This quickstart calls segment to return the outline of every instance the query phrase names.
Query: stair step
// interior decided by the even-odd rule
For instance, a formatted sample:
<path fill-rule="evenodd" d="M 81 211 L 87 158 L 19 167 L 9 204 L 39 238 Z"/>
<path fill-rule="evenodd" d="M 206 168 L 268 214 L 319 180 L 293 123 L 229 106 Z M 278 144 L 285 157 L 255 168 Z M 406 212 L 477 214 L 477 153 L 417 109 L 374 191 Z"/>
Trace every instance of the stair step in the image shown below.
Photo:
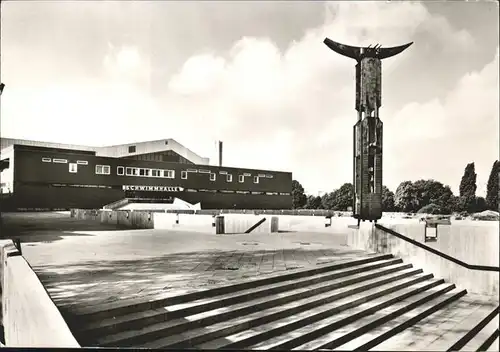
<path fill-rule="evenodd" d="M 193 302 L 164 307 L 153 310 L 106 319 L 100 322 L 92 322 L 77 332 L 77 336 L 88 337 L 98 337 L 107 334 L 128 329 L 137 329 L 144 325 L 193 315 L 208 311 L 219 310 L 219 313 L 227 312 L 232 305 L 249 301 L 254 302 L 260 298 L 259 304 L 265 302 L 270 308 L 273 304 L 282 304 L 291 300 L 304 298 L 356 283 L 399 271 L 411 268 L 411 264 L 400 264 L 399 260 L 390 259 L 381 261 L 375 264 L 367 264 L 357 267 L 339 270 L 333 273 L 319 274 L 309 280 L 304 280 L 296 282 L 291 281 L 227 294 L 218 298 L 202 299 Z M 277 297 L 274 300 L 268 297 Z"/>
<path fill-rule="evenodd" d="M 442 331 L 442 335 L 427 344 L 420 350 L 433 351 L 447 351 L 462 338 L 463 338 L 465 333 L 470 331 L 480 323 L 487 315 L 491 313 L 492 307 L 490 306 L 485 306 L 474 301 L 469 308 L 468 312 L 460 319 L 452 319 L 448 325 L 447 323 L 447 331 Z"/>
<path fill-rule="evenodd" d="M 466 294 L 466 290 L 454 288 L 453 289 L 428 302 L 425 303 L 405 314 L 386 323 L 381 326 L 358 337 L 338 347 L 336 350 L 363 350 L 365 351 L 373 348 L 382 342 L 411 326 L 436 311 L 447 305 L 451 302 L 455 301 Z"/>
<path fill-rule="evenodd" d="M 337 280 L 336 284 L 339 284 L 339 289 L 311 297 L 302 298 L 288 303 L 284 305 L 280 303 L 280 297 L 276 297 L 274 301 L 267 298 L 269 302 L 269 308 L 265 298 L 250 301 L 235 306 L 223 307 L 210 311 L 179 319 L 148 326 L 141 329 L 126 331 L 116 334 L 108 336 L 99 340 L 99 345 L 114 346 L 124 344 L 128 345 L 145 342 L 153 338 L 158 338 L 169 335 L 186 331 L 191 329 L 226 321 L 230 319 L 239 318 L 246 315 L 255 315 L 255 309 L 259 306 L 259 311 L 263 312 L 272 310 L 283 311 L 283 314 L 292 314 L 349 296 L 350 295 L 363 292 L 368 289 L 373 289 L 383 284 L 387 284 L 391 282 L 420 274 L 423 270 L 419 269 L 409 268 L 402 264 L 397 264 L 393 268 L 389 267 L 379 272 L 379 277 L 349 285 L 349 278 L 344 278 Z M 365 277 L 371 276 L 370 272 Z M 332 282 L 332 286 L 336 283 Z M 397 271 L 392 271 L 397 268 Z"/>
<path fill-rule="evenodd" d="M 362 311 L 353 310 L 348 312 L 343 316 L 341 315 L 327 319 L 319 325 L 315 325 L 308 329 L 304 329 L 302 335 L 291 338 L 284 336 L 280 338 L 280 343 L 275 343 L 272 348 L 287 350 L 296 348 L 304 350 L 314 350 L 320 348 L 324 348 L 331 349 L 356 337 L 361 335 L 365 331 L 383 324 L 389 320 L 398 316 L 409 310 L 413 309 L 423 302 L 448 291 L 454 288 L 451 284 L 446 284 L 442 280 L 435 280 L 435 286 L 386 307 L 382 306 L 381 308 L 374 306 L 371 314 L 366 314 Z M 347 319 L 352 320 L 346 324 L 341 323 Z"/>
<path fill-rule="evenodd" d="M 489 342 L 487 348 L 482 347 L 487 340 L 490 339 L 495 332 L 499 327 L 499 323 L 498 308 L 497 313 L 487 324 L 487 325 L 482 328 L 465 346 L 460 349 L 463 351 L 477 351 L 479 350 L 483 351 L 489 347 Z"/>
<path fill-rule="evenodd" d="M 346 325 L 341 328 L 319 337 L 315 340 L 301 345 L 297 343 L 289 347 L 307 350 L 316 349 L 333 349 L 359 337 L 384 325 L 393 319 L 399 318 L 403 315 L 444 294 L 454 289 L 456 285 L 445 283 L 441 280 L 439 285 L 431 288 L 423 292 L 398 302 L 371 315 L 366 317 L 362 317 L 348 325 Z"/>
<path fill-rule="evenodd" d="M 276 321 L 260 326 L 244 336 L 237 334 L 218 339 L 196 346 L 203 349 L 234 348 L 245 348 L 251 346 L 255 340 L 266 341 L 251 347 L 253 349 L 265 345 L 269 345 L 272 341 L 276 341 L 273 345 L 277 345 L 282 341 L 298 338 L 301 339 L 306 333 L 321 327 L 337 317 L 344 316 L 351 316 L 357 311 L 366 311 L 367 307 L 372 307 L 376 304 L 377 300 L 366 303 L 344 312 L 326 318 L 289 332 L 283 330 L 289 329 L 285 325 L 276 327 Z M 429 285 L 425 280 L 422 284 L 415 284 L 412 288 L 419 286 Z M 287 350 L 288 346 L 283 348 L 280 346 L 277 348 Z"/>
<path fill-rule="evenodd" d="M 285 274 L 282 273 L 270 274 L 263 278 L 252 278 L 236 284 L 227 285 L 209 289 L 201 290 L 181 295 L 162 294 L 139 298 L 125 299 L 104 305 L 98 305 L 78 308 L 69 306 L 65 308 L 77 315 L 79 320 L 84 319 L 88 321 L 93 320 L 101 320 L 112 317 L 144 311 L 166 306 L 184 303 L 200 299 L 206 299 L 237 291 L 245 290 L 280 282 L 308 277 L 314 275 L 361 265 L 394 258 L 391 254 L 368 254 L 362 258 L 341 260 L 332 264 L 320 265 L 316 268 L 299 269 L 293 272 Z"/>
<path fill-rule="evenodd" d="M 321 303 L 307 301 L 301 302 L 294 302 L 295 308 L 290 305 L 286 305 L 273 309 L 255 313 L 243 319 L 235 319 L 214 325 L 204 329 L 193 330 L 181 336 L 168 337 L 145 345 L 142 347 L 177 348 L 187 348 L 191 346 L 199 345 L 209 341 L 238 333 L 245 330 L 256 328 L 269 323 L 274 322 L 274 326 L 273 333 L 279 333 L 295 329 L 325 318 L 342 311 L 346 310 L 375 299 L 389 295 L 397 291 L 402 290 L 417 283 L 429 279 L 432 275 L 426 275 L 420 274 L 420 275 L 392 283 L 387 284 L 332 302 L 319 302 Z M 254 343 L 251 341 L 245 341 L 245 343 Z"/>
<path fill-rule="evenodd" d="M 453 332 L 453 327 L 460 323 L 473 311 L 478 308 L 472 301 L 468 300 L 466 295 L 458 300 L 449 304 L 449 305 L 425 318 L 419 322 L 374 347 L 373 350 L 380 351 L 403 351 L 407 350 L 416 351 L 436 351 L 441 349 L 429 349 L 428 346 L 435 342 L 444 338 L 443 335 L 448 335 Z M 425 336 L 425 338 L 419 338 L 419 336 Z"/>
<path fill-rule="evenodd" d="M 500 344 L 499 331 L 497 328 L 496 335 L 497 335 L 495 339 L 488 349 L 486 350 L 487 352 L 491 352 L 495 351 L 496 352 L 500 351 Z"/>

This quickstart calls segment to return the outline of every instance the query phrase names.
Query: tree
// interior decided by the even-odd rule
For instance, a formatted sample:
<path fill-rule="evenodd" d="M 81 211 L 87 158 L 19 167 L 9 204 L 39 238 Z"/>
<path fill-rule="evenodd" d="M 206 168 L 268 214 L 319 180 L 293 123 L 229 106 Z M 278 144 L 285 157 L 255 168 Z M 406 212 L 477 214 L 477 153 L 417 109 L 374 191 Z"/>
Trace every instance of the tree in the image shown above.
<path fill-rule="evenodd" d="M 322 196 L 321 201 L 323 209 L 332 210 L 333 210 L 336 205 L 336 202 L 335 191 L 333 192 L 326 193 Z"/>
<path fill-rule="evenodd" d="M 298 209 L 302 207 L 306 204 L 307 200 L 307 198 L 305 194 L 303 186 L 297 181 L 296 180 L 292 180 L 292 205 L 293 209 Z"/>
<path fill-rule="evenodd" d="M 464 174 L 462 177 L 459 188 L 460 202 L 462 209 L 469 212 L 474 212 L 474 208 L 476 201 L 476 195 L 475 195 L 477 187 L 476 183 L 477 175 L 475 172 L 475 166 L 473 161 L 465 167 Z"/>
<path fill-rule="evenodd" d="M 453 194 L 449 186 L 445 186 L 440 182 L 431 179 L 429 180 L 419 180 L 413 183 L 413 186 L 415 189 L 417 200 L 417 208 L 420 209 L 429 205 L 434 204 L 439 210 L 443 214 L 449 214 L 452 212 L 452 208 L 450 206 L 450 201 Z"/>
<path fill-rule="evenodd" d="M 489 210 L 499 211 L 499 206 L 498 202 L 499 194 L 499 183 L 500 163 L 497 159 L 493 164 L 489 177 L 487 185 L 486 204 Z"/>
<path fill-rule="evenodd" d="M 321 209 L 322 207 L 322 200 L 320 196 L 316 196 L 310 195 L 307 197 L 307 201 L 305 207 L 307 209 Z"/>
<path fill-rule="evenodd" d="M 487 205 L 486 201 L 484 197 L 476 197 L 475 201 L 474 210 L 477 212 L 481 212 L 487 209 L 488 208 Z"/>
<path fill-rule="evenodd" d="M 400 211 L 407 212 L 416 212 L 418 204 L 417 194 L 416 190 L 411 181 L 404 181 L 397 187 L 394 199 L 396 208 Z"/>
<path fill-rule="evenodd" d="M 420 208 L 417 213 L 430 214 L 442 214 L 441 207 L 436 204 L 432 203 Z"/>
<path fill-rule="evenodd" d="M 387 212 L 391 212 L 395 210 L 394 199 L 394 193 L 389 190 L 386 186 L 382 186 L 382 211 Z"/>
<path fill-rule="evenodd" d="M 333 207 L 333 210 L 345 211 L 346 210 L 353 205 L 354 193 L 354 186 L 350 183 L 344 183 L 339 189 L 333 192 L 333 196 L 335 203 Z"/>

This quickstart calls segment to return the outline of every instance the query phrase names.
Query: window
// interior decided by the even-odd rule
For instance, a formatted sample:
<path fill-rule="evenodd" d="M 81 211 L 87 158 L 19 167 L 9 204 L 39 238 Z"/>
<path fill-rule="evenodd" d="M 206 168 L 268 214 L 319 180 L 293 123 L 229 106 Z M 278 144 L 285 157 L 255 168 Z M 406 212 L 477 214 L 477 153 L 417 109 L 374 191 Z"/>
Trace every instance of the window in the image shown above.
<path fill-rule="evenodd" d="M 129 167 L 127 167 L 126 170 L 126 175 L 128 176 L 132 176 L 133 174 L 133 168 Z"/>
<path fill-rule="evenodd" d="M 150 176 L 151 174 L 150 169 L 144 169 L 144 176 Z"/>
<path fill-rule="evenodd" d="M 210 173 L 210 171 L 209 170 L 199 169 L 198 172 L 201 173 Z"/>
<path fill-rule="evenodd" d="M 254 176 L 254 183 L 258 184 L 259 182 L 259 176 Z"/>
<path fill-rule="evenodd" d="M 51 158 L 42 158 L 42 162 L 46 162 L 50 163 L 52 161 Z"/>
<path fill-rule="evenodd" d="M 216 179 L 216 174 L 214 173 L 210 173 L 210 181 L 215 181 Z"/>
<path fill-rule="evenodd" d="M 88 165 L 88 161 L 86 161 L 78 160 L 77 163 L 79 165 Z"/>
<path fill-rule="evenodd" d="M 77 173 L 77 163 L 69 163 L 69 172 L 72 173 Z"/>
<path fill-rule="evenodd" d="M 158 177 L 158 170 L 156 169 L 152 169 L 152 177 Z"/>
<path fill-rule="evenodd" d="M 145 176 L 145 169 L 139 169 L 139 176 Z"/>
<path fill-rule="evenodd" d="M 128 150 L 130 154 L 131 153 L 135 153 L 136 151 L 136 146 L 129 146 Z"/>
<path fill-rule="evenodd" d="M 53 162 L 56 163 L 67 163 L 69 162 L 65 159 L 53 159 Z"/>
<path fill-rule="evenodd" d="M 139 169 L 137 168 L 133 168 L 133 175 L 135 176 L 139 176 Z"/>
<path fill-rule="evenodd" d="M 181 171 L 181 179 L 187 179 L 187 171 Z"/>
<path fill-rule="evenodd" d="M 226 181 L 228 182 L 232 182 L 232 174 L 227 174 L 226 177 Z"/>
<path fill-rule="evenodd" d="M 169 140 L 165 141 L 165 145 L 168 145 L 168 141 Z"/>
<path fill-rule="evenodd" d="M 273 178 L 273 175 L 268 175 L 270 174 L 266 175 L 266 178 Z"/>
<path fill-rule="evenodd" d="M 95 170 L 96 174 L 109 175 L 110 173 L 110 166 L 108 165 L 96 165 L 96 166 Z"/>
<path fill-rule="evenodd" d="M 175 171 L 173 170 L 163 170 L 163 177 L 167 178 L 171 178 L 171 179 L 175 178 Z M 186 177 L 187 179 L 187 176 Z"/>
<path fill-rule="evenodd" d="M 239 175 L 238 179 L 240 183 L 243 183 L 244 181 L 244 175 Z"/>
<path fill-rule="evenodd" d="M 124 167 L 122 166 L 118 166 L 117 169 L 117 175 L 124 175 Z"/>

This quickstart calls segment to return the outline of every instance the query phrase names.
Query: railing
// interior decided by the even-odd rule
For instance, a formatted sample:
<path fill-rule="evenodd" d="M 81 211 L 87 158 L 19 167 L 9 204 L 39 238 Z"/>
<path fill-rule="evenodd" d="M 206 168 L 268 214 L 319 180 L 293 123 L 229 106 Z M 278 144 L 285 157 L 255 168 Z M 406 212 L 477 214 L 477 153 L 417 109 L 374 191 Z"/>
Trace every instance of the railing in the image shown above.
<path fill-rule="evenodd" d="M 398 238 L 414 245 L 438 256 L 468 269 L 481 271 L 500 272 L 500 267 L 477 265 L 469 264 L 448 255 L 426 245 L 414 240 L 407 237 L 391 229 L 385 227 L 379 224 L 375 224 L 376 228 L 388 233 Z"/>
<path fill-rule="evenodd" d="M 113 210 L 117 208 L 118 207 L 123 206 L 127 204 L 128 204 L 129 200 L 128 198 L 124 198 L 124 199 L 119 200 L 104 206 L 103 205 L 103 209 Z"/>

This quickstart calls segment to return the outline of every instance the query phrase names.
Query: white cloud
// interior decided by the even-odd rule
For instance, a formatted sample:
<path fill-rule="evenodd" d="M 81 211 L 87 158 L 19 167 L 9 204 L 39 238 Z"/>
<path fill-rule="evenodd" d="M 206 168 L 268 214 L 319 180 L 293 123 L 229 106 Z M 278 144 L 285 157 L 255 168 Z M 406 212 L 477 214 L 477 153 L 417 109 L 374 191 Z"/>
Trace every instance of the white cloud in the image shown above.
<path fill-rule="evenodd" d="M 459 81 L 454 90 L 448 93 L 443 101 L 435 100 L 423 104 L 411 103 L 402 108 L 386 126 L 385 131 L 392 136 L 384 147 L 392 151 L 387 154 L 385 175 L 389 175 L 390 183 L 396 186 L 401 179 L 435 178 L 444 183 L 449 184 L 457 195 L 459 183 L 466 164 L 474 160 L 479 184 L 486 183 L 493 163 L 499 156 L 498 71 L 498 48 L 495 58 L 480 71 L 467 73 Z M 478 191 L 478 195 L 484 196 L 484 190 Z"/>

